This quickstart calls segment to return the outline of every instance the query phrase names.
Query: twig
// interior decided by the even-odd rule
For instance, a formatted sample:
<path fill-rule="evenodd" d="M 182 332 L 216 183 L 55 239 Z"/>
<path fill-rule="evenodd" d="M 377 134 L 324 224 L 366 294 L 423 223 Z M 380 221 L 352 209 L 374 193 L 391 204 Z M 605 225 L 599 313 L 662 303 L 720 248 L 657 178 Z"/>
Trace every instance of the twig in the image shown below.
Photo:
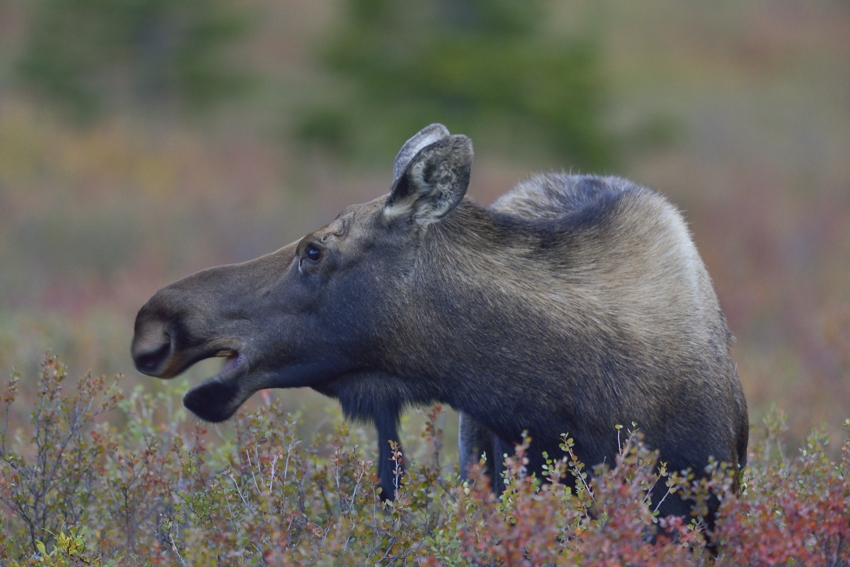
<path fill-rule="evenodd" d="M 668 488 L 664 495 L 655 507 L 654 512 L 658 512 L 659 509 L 662 504 L 666 498 L 671 492 L 669 486 Z"/>
<path fill-rule="evenodd" d="M 250 505 L 246 499 L 245 499 L 240 490 L 238 484 L 232 474 L 228 473 L 228 477 L 232 480 L 237 491 L 238 495 L 245 505 L 249 510 L 253 511 Z"/>
<path fill-rule="evenodd" d="M 254 466 L 250 459 L 250 455 L 247 450 L 246 452 L 246 456 L 248 460 L 249 466 L 254 484 L 257 491 L 259 493 L 261 492 L 257 483 L 256 478 L 254 474 L 253 466 Z"/>
<path fill-rule="evenodd" d="M 186 567 L 186 564 L 179 552 L 170 530 L 169 530 L 168 534 L 172 549 L 176 554 L 181 564 L 185 567 Z"/>
<path fill-rule="evenodd" d="M 275 456 L 272 461 L 271 465 L 271 469 L 269 485 L 268 493 L 270 494 L 272 493 L 276 462 L 278 461 L 279 456 Z"/>

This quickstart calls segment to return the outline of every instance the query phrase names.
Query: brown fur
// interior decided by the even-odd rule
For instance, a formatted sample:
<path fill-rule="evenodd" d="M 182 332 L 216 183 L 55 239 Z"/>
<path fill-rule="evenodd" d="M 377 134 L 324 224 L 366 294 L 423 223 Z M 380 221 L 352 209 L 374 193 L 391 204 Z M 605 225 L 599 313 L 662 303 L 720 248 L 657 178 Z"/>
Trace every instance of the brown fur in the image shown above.
<path fill-rule="evenodd" d="M 307 386 L 339 399 L 347 415 L 374 421 L 379 433 L 379 468 L 384 494 L 391 495 L 392 481 L 386 440 L 398 440 L 396 422 L 405 405 L 446 402 L 461 412 L 460 450 L 462 470 L 486 451 L 491 474 L 499 475 L 502 453 L 511 452 L 525 430 L 532 436 L 531 469 L 540 471 L 543 452 L 556 456 L 561 432 L 576 440 L 575 451 L 589 465 L 611 461 L 618 450 L 615 425 L 635 422 L 672 471 L 689 468 L 700 474 L 710 458 L 744 466 L 748 432 L 746 402 L 729 351 L 730 336 L 709 278 L 679 212 L 659 194 L 623 179 L 557 174 L 539 176 L 519 185 L 488 209 L 465 197 L 472 160 L 472 143 L 435 124 L 414 137 L 399 151 L 391 195 L 345 209 L 333 223 L 276 252 L 248 263 L 203 271 L 162 289 L 139 311 L 132 354 L 142 372 L 170 378 L 203 357 L 225 355 L 237 363 L 186 394 L 185 405 L 207 420 L 226 420 L 250 394 L 262 388 Z M 674 497 L 664 501 L 661 513 L 687 513 L 688 504 Z"/>

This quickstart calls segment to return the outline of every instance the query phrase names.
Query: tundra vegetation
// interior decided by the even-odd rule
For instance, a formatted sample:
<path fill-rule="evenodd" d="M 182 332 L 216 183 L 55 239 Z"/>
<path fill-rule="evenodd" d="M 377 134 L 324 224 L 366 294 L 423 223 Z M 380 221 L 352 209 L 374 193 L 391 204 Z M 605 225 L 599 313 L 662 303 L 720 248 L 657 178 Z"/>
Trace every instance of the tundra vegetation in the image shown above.
<path fill-rule="evenodd" d="M 535 441 L 526 439 L 506 463 L 503 494 L 494 496 L 480 467 L 473 467 L 468 481 L 461 482 L 457 467 L 446 468 L 442 452 L 441 407 L 427 409 L 420 442 L 410 444 L 410 454 L 393 453 L 393 464 L 408 464 L 394 501 L 383 502 L 377 491 L 375 464 L 363 449 L 366 437 L 336 414 L 332 433 L 303 441 L 295 432 L 296 416 L 271 403 L 235 415 L 232 436 L 213 435 L 179 406 L 182 383 L 155 395 L 139 388 L 123 396 L 123 378 L 84 376 L 74 384 L 60 360 L 48 354 L 38 377 L 13 375 L 2 389 L 3 419 L 15 408 L 18 380 L 35 380 L 39 395 L 28 426 L 11 432 L 4 427 L 0 447 L 0 562 L 5 565 L 530 565 L 847 565 L 850 559 L 850 439 L 837 452 L 828 452 L 825 434 L 814 431 L 794 455 L 784 444 L 785 423 L 781 412 L 771 411 L 753 433 L 741 495 L 731 495 L 731 478 L 716 466 L 705 479 L 683 478 L 654 466 L 656 455 L 646 448 L 631 423 L 620 428 L 621 447 L 615 461 L 591 477 L 572 452 L 568 431 L 560 455 L 551 455 L 545 474 L 551 479 L 573 476 L 574 489 L 525 474 L 525 453 Z M 716 560 L 707 552 L 705 526 L 690 516 L 659 519 L 647 495 L 656 483 L 704 502 L 710 490 L 721 499 L 712 539 L 718 544 Z M 127 424 L 120 427 L 102 419 L 107 414 Z"/>

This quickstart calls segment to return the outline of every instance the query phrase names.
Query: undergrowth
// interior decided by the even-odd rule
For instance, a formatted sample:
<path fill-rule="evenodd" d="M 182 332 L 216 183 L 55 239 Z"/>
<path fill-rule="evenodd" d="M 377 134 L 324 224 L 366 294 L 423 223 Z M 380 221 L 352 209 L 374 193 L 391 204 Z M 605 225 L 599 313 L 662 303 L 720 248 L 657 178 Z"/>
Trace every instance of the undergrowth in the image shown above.
<path fill-rule="evenodd" d="M 26 565 L 418 565 L 422 566 L 505 565 L 849 565 L 850 557 L 850 443 L 830 454 L 824 433 L 813 433 L 798 454 L 791 456 L 783 444 L 784 418 L 774 411 L 754 433 L 741 495 L 733 495 L 731 473 L 715 463 L 703 480 L 666 471 L 636 432 L 623 431 L 621 450 L 612 467 L 589 472 L 572 452 L 572 439 L 564 435 L 563 455 L 548 462 L 545 483 L 525 473 L 525 454 L 533 440 L 526 440 L 507 462 L 502 496 L 494 496 L 484 475 L 475 466 L 467 483 L 440 466 L 439 406 L 428 410 L 419 457 L 413 463 L 396 448 L 393 453 L 400 481 L 394 502 L 381 503 L 371 448 L 339 418 L 333 433 L 305 441 L 295 435 L 296 418 L 268 405 L 253 413 L 240 412 L 234 420 L 235 438 L 207 439 L 205 427 L 176 408 L 173 394 L 154 395 L 137 390 L 123 397 L 120 375 L 113 380 L 87 375 L 71 386 L 63 363 L 49 354 L 40 373 L 38 397 L 28 427 L 10 432 L 9 415 L 16 401 L 18 376 L 14 374 L 1 393 L 4 407 L 0 459 L 0 565 Z M 713 534 L 696 518 L 658 518 L 647 492 L 658 483 L 696 500 L 698 510 L 712 492 L 721 504 Z M 708 541 L 716 546 L 716 558 L 708 551 Z"/>

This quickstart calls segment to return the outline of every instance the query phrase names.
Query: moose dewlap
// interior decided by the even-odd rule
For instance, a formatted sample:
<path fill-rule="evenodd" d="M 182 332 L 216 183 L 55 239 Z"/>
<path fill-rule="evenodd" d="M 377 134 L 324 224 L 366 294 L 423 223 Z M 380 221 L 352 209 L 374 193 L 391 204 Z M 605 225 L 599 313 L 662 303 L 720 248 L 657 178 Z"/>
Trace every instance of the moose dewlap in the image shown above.
<path fill-rule="evenodd" d="M 394 494 L 388 440 L 398 441 L 397 422 L 404 406 L 437 402 L 450 405 L 461 413 L 459 444 L 462 471 L 486 452 L 491 476 L 500 474 L 503 454 L 512 452 L 526 430 L 531 437 L 530 470 L 541 471 L 543 451 L 556 457 L 562 432 L 574 437 L 576 454 L 588 465 L 612 461 L 619 448 L 616 425 L 635 422 L 670 470 L 691 469 L 701 475 L 710 458 L 744 466 L 748 436 L 747 404 L 729 352 L 730 335 L 707 273 L 678 211 L 658 193 L 620 178 L 547 174 L 525 181 L 487 208 L 465 197 L 473 158 L 472 141 L 432 124 L 405 143 L 395 161 L 390 194 L 343 210 L 332 223 L 273 253 L 243 264 L 218 267 L 195 273 L 158 291 L 138 313 L 131 353 L 140 372 L 163 378 L 174 377 L 202 358 L 227 357 L 222 372 L 186 393 L 183 404 L 205 421 L 226 421 L 251 394 L 265 388 L 309 387 L 339 400 L 346 415 L 375 422 L 379 440 L 379 472 L 384 496 Z M 687 503 L 672 496 L 662 502 L 661 513 L 687 514 Z"/>

